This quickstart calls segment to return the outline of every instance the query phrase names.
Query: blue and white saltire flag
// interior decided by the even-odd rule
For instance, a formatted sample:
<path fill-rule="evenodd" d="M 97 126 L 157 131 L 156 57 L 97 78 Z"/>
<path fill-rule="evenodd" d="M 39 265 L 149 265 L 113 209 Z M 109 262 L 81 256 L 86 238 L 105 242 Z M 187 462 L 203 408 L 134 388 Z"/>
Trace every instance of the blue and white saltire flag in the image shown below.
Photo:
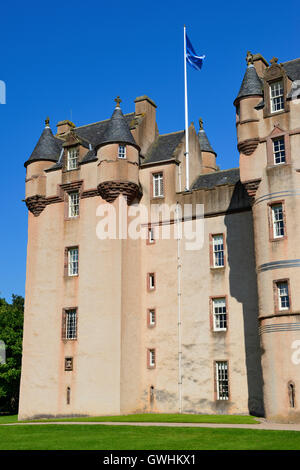
<path fill-rule="evenodd" d="M 199 56 L 196 53 L 186 33 L 186 60 L 188 64 L 192 67 L 197 70 L 200 70 L 202 66 L 203 62 L 205 58 L 205 55 Z"/>

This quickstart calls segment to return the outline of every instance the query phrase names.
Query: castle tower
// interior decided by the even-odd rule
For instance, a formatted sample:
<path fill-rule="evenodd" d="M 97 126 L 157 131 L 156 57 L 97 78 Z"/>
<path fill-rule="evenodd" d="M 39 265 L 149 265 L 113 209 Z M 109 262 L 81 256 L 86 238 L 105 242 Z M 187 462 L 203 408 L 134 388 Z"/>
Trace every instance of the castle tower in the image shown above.
<path fill-rule="evenodd" d="M 298 246 L 300 237 L 298 215 L 300 210 L 299 187 L 300 181 L 298 155 L 300 141 L 299 126 L 300 110 L 292 99 L 290 92 L 293 82 L 297 78 L 296 61 L 279 64 L 276 58 L 272 59 L 269 66 L 261 56 L 248 53 L 247 58 L 248 66 L 238 95 L 234 103 L 237 111 L 237 129 L 238 149 L 240 153 L 240 178 L 252 200 L 252 206 L 259 306 L 258 316 L 260 327 L 265 410 L 267 418 L 272 420 L 300 422 L 300 377 L 296 351 L 300 343 L 300 263 Z"/>
<path fill-rule="evenodd" d="M 133 116 L 123 116 L 118 98 L 117 106 L 110 120 L 78 128 L 67 120 L 58 123 L 58 136 L 54 136 L 49 126 L 49 120 L 31 156 L 26 162 L 26 202 L 28 209 L 28 236 L 25 317 L 22 372 L 19 417 L 117 414 L 136 409 L 140 392 L 139 376 L 140 348 L 139 324 L 140 320 L 140 298 L 135 294 L 140 278 L 138 240 L 125 240 L 118 236 L 109 238 L 102 237 L 99 228 L 100 214 L 110 209 L 118 231 L 119 211 L 119 196 L 126 196 L 128 205 L 140 196 L 139 173 L 139 149 L 130 131 L 128 121 Z"/>

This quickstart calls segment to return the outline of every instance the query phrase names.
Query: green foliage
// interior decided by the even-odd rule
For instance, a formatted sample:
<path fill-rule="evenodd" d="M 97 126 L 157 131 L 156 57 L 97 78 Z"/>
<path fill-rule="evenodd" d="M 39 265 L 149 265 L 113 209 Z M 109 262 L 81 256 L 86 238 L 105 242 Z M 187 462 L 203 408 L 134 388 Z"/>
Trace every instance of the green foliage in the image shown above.
<path fill-rule="evenodd" d="M 0 299 L 0 341 L 4 341 L 6 348 L 6 364 L 0 364 L 0 412 L 14 413 L 18 411 L 19 392 L 21 369 L 22 347 L 23 322 L 24 308 L 24 300 L 22 296 L 13 295 L 11 304 L 7 303 L 4 299 Z"/>

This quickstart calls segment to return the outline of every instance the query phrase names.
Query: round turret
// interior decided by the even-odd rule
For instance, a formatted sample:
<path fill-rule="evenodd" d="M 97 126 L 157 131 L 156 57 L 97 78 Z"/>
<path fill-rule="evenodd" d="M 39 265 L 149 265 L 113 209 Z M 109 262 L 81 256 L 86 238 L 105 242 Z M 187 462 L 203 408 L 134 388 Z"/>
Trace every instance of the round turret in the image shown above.
<path fill-rule="evenodd" d="M 99 159 L 98 174 L 98 191 L 102 198 L 111 203 L 121 194 L 126 197 L 129 204 L 135 199 L 140 197 L 139 170 L 139 147 L 136 143 L 132 135 L 129 127 L 120 107 L 121 100 L 117 96 L 116 102 L 116 106 L 112 116 L 107 125 L 104 135 L 101 136 L 101 143 L 97 145 L 97 154 Z"/>

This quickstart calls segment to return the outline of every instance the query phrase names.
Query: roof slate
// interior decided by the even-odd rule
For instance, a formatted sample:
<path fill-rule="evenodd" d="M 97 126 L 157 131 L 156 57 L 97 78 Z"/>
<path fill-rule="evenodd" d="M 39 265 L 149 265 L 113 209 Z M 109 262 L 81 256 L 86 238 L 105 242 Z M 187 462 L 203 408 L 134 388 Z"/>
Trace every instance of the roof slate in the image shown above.
<path fill-rule="evenodd" d="M 198 137 L 201 151 L 204 151 L 212 153 L 215 155 L 217 155 L 215 151 L 214 151 L 204 130 L 205 129 L 200 129 L 198 133 Z"/>
<path fill-rule="evenodd" d="M 282 65 L 289 78 L 293 81 L 298 80 L 300 80 L 300 58 L 294 60 L 282 63 Z"/>
<path fill-rule="evenodd" d="M 74 130 L 79 137 L 83 138 L 89 142 L 94 146 L 100 145 L 107 140 L 107 130 L 110 120 L 111 119 L 106 119 L 108 120 L 100 121 L 92 124 L 84 125 L 86 126 L 76 127 Z M 135 117 L 135 113 L 131 113 L 123 115 L 127 124 L 130 129 L 131 123 Z"/>
<path fill-rule="evenodd" d="M 244 77 L 238 94 L 235 101 L 241 98 L 246 96 L 257 95 L 263 96 L 263 89 L 262 82 L 257 73 L 254 65 L 250 64 L 247 68 Z"/>
<path fill-rule="evenodd" d="M 34 161 L 44 160 L 48 161 L 57 162 L 60 155 L 61 150 L 63 141 L 55 137 L 51 131 L 50 127 L 45 127 L 31 155 L 24 165 L 26 167 L 30 163 Z"/>
<path fill-rule="evenodd" d="M 198 176 L 198 177 L 195 181 L 192 186 L 192 190 L 203 189 L 211 189 L 217 186 L 226 185 L 233 185 L 237 183 L 240 179 L 240 172 L 239 168 L 234 168 L 232 169 L 219 171 Z"/>
<path fill-rule="evenodd" d="M 168 160 L 174 158 L 174 153 L 176 149 L 182 140 L 185 134 L 185 131 L 180 131 L 176 132 L 162 135 L 159 136 L 151 146 L 146 155 L 143 164 L 158 162 Z"/>

